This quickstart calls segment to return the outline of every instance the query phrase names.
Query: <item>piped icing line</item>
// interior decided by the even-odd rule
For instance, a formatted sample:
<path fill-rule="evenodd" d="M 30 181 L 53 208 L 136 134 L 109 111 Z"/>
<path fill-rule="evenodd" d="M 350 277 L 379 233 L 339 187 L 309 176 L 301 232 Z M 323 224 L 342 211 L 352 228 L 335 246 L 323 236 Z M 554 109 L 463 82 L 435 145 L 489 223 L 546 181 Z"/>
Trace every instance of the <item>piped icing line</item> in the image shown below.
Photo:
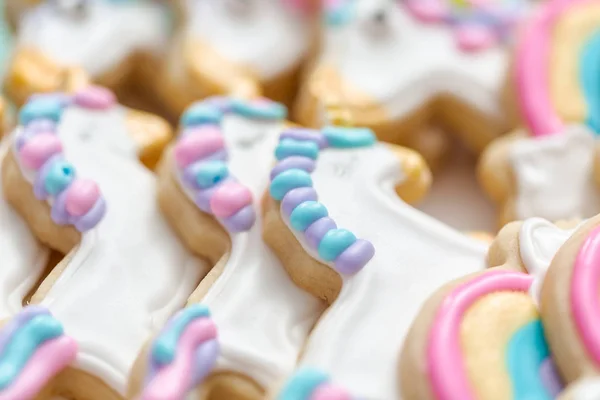
<path fill-rule="evenodd" d="M 460 333 L 463 316 L 472 305 L 484 296 L 501 291 L 511 291 L 528 292 L 534 279 L 532 276 L 522 273 L 498 269 L 481 275 L 456 287 L 444 300 L 438 310 L 429 334 L 426 353 L 427 371 L 434 394 L 438 400 L 475 400 L 477 397 L 470 383 L 462 354 Z M 549 379 L 542 372 L 547 373 L 549 368 L 542 369 L 549 357 L 549 351 L 544 336 L 540 320 L 536 319 L 524 325 L 513 334 L 507 345 L 506 365 L 511 379 L 514 398 L 528 398 L 551 399 L 551 393 L 555 390 L 557 378 Z"/>
<path fill-rule="evenodd" d="M 32 96 L 19 113 L 20 126 L 15 139 L 13 150 L 24 177 L 32 184 L 36 199 L 48 201 L 51 206 L 51 216 L 54 222 L 60 225 L 73 225 L 80 233 L 94 228 L 102 219 L 106 211 L 106 204 L 98 186 L 94 181 L 78 177 L 75 166 L 67 160 L 63 151 L 63 145 L 57 133 L 60 120 L 66 107 L 75 106 L 95 110 L 103 110 L 114 106 L 116 101 L 114 94 L 108 90 L 100 87 L 91 86 L 70 96 L 63 93 Z"/>
<path fill-rule="evenodd" d="M 278 161 L 271 173 L 270 195 L 280 203 L 282 216 L 294 232 L 302 236 L 310 248 L 318 254 L 319 259 L 328 264 L 344 276 L 356 273 L 362 269 L 374 255 L 375 249 L 369 241 L 357 238 L 351 231 L 338 228 L 336 223 L 329 217 L 326 207 L 318 201 L 318 195 L 313 187 L 311 175 L 316 165 L 316 161 L 321 150 L 328 148 L 340 149 L 371 146 L 375 144 L 376 140 L 372 130 L 364 128 L 348 128 L 329 126 L 320 131 L 304 129 L 291 129 L 282 133 L 275 154 Z"/>
<path fill-rule="evenodd" d="M 216 217 L 220 223 L 231 232 L 241 232 L 249 230 L 253 225 L 256 219 L 252 193 L 249 188 L 242 184 L 231 174 L 227 163 L 228 157 L 221 124 L 225 114 L 232 113 L 248 119 L 269 121 L 286 119 L 287 111 L 284 106 L 265 99 L 259 99 L 250 101 L 217 97 L 195 103 L 185 111 L 181 118 L 181 132 L 175 145 L 174 152 L 177 175 L 182 186 L 191 192 L 195 203 L 200 210 Z"/>
<path fill-rule="evenodd" d="M 521 19 L 526 9 L 526 1 L 522 0 L 512 1 L 496 1 L 492 2 L 469 0 L 405 0 L 404 4 L 414 17 L 425 23 L 445 23 L 453 28 L 457 44 L 464 51 L 475 51 L 482 50 L 507 41 L 510 37 L 510 32 Z"/>
<path fill-rule="evenodd" d="M 592 36 L 585 47 L 581 63 L 581 74 L 582 86 L 588 105 L 588 114 L 586 123 L 595 133 L 600 133 L 600 62 L 599 58 L 600 52 L 600 30 Z"/>
<path fill-rule="evenodd" d="M 35 397 L 50 380 L 75 360 L 77 349 L 76 341 L 64 334 L 63 326 L 52 316 L 48 310 L 40 306 L 28 306 L 11 320 L 0 332 L 0 400 L 29 399 Z"/>
<path fill-rule="evenodd" d="M 600 282 L 600 228 L 596 228 L 587 237 L 577 255 L 572 274 L 570 292 L 571 310 L 578 333 L 584 346 L 593 362 L 600 367 L 600 321 L 597 319 L 600 314 L 600 303 L 598 297 L 598 289 Z"/>
<path fill-rule="evenodd" d="M 348 391 L 332 383 L 329 375 L 315 369 L 306 368 L 298 371 L 292 376 L 278 395 L 276 400 L 358 400 L 358 398 L 351 396 Z"/>
<path fill-rule="evenodd" d="M 538 137 L 560 133 L 565 129 L 564 122 L 555 109 L 550 92 L 549 81 L 549 70 L 552 47 L 554 38 L 553 29 L 558 19 L 573 8 L 594 3 L 594 0 L 553 0 L 541 7 L 538 13 L 534 15 L 524 31 L 520 43 L 517 47 L 516 61 L 516 81 L 519 103 L 525 120 L 533 136 Z"/>
<path fill-rule="evenodd" d="M 186 394 L 196 386 L 211 372 L 215 365 L 219 354 L 219 346 L 217 340 L 217 330 L 216 326 L 210 317 L 210 313 L 207 307 L 199 303 L 188 307 L 171 318 L 165 327 L 152 343 L 148 363 L 148 373 L 140 400 L 167 400 L 184 398 Z"/>

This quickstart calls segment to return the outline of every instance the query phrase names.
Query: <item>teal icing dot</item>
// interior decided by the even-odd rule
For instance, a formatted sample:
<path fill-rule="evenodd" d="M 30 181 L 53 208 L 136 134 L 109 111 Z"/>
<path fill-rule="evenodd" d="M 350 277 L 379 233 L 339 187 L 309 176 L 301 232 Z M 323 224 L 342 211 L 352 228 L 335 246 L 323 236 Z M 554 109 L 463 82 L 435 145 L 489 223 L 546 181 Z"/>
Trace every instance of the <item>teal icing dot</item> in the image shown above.
<path fill-rule="evenodd" d="M 325 20 L 326 24 L 333 27 L 337 27 L 342 26 L 351 21 L 354 15 L 355 5 L 355 0 L 339 0 L 336 6 L 332 6 L 326 11 L 325 16 Z"/>
<path fill-rule="evenodd" d="M 55 161 L 46 175 L 44 183 L 44 187 L 47 193 L 51 195 L 55 195 L 63 191 L 74 179 L 76 174 L 75 171 L 75 167 L 69 162 L 63 160 Z"/>
<path fill-rule="evenodd" d="M 283 172 L 276 176 L 272 181 L 270 185 L 270 193 L 273 198 L 278 201 L 282 200 L 283 198 L 290 190 L 301 187 L 312 187 L 313 183 L 310 174 L 303 170 L 294 168 Z"/>
<path fill-rule="evenodd" d="M 353 148 L 370 146 L 376 143 L 376 138 L 372 130 L 367 128 L 349 128 L 333 126 L 329 126 L 322 129 L 322 133 L 327 139 L 330 147 L 337 148 Z"/>
<path fill-rule="evenodd" d="M 310 140 L 302 141 L 287 138 L 281 140 L 277 147 L 275 151 L 275 155 L 278 161 L 288 157 L 293 156 L 302 156 L 316 160 L 318 156 L 319 152 L 319 148 L 318 144 Z"/>
<path fill-rule="evenodd" d="M 19 113 L 19 120 L 22 125 L 26 125 L 34 119 L 47 119 L 56 122 L 60 120 L 63 110 L 61 102 L 56 99 L 48 98 L 39 98 L 29 102 L 22 107 Z"/>
<path fill-rule="evenodd" d="M 345 229 L 332 229 L 324 235 L 318 247 L 318 255 L 324 260 L 328 262 L 333 261 L 345 250 L 356 241 L 355 235 L 351 232 Z"/>
<path fill-rule="evenodd" d="M 152 346 L 152 356 L 159 364 L 164 365 L 172 362 L 175 358 L 177 343 L 183 332 L 191 322 L 197 319 L 210 317 L 210 313 L 208 307 L 202 304 L 196 304 L 186 308 L 176 315 L 167 325 L 167 326 L 155 340 Z"/>
<path fill-rule="evenodd" d="M 188 108 L 181 117 L 180 124 L 186 127 L 198 125 L 211 124 L 218 124 L 222 121 L 223 113 L 218 108 L 212 105 L 204 103 L 196 103 Z"/>
<path fill-rule="evenodd" d="M 538 319 L 523 326 L 513 334 L 506 347 L 506 359 L 508 372 L 512 383 L 513 398 L 517 399 L 540 400 L 550 400 L 553 398 L 548 391 L 540 375 L 540 368 L 543 362 L 550 354 L 547 343 L 545 339 L 542 322 Z"/>
<path fill-rule="evenodd" d="M 198 169 L 196 176 L 196 181 L 199 187 L 203 189 L 209 188 L 217 184 L 227 178 L 229 174 L 228 166 L 222 161 L 216 160 L 212 161 L 203 162 Z"/>
<path fill-rule="evenodd" d="M 50 315 L 39 315 L 29 321 L 14 333 L 0 359 L 0 390 L 4 389 L 12 383 L 17 377 L 40 345 L 49 340 L 57 337 L 63 334 L 63 327 L 57 320 Z"/>
<path fill-rule="evenodd" d="M 277 400 L 308 400 L 316 389 L 321 385 L 329 381 L 328 375 L 320 371 L 312 369 L 302 369 L 297 372 L 278 395 Z"/>
<path fill-rule="evenodd" d="M 304 231 L 314 222 L 321 218 L 328 216 L 328 211 L 324 205 L 316 201 L 306 201 L 295 207 L 290 216 L 290 223 L 293 228 L 299 231 Z"/>
<path fill-rule="evenodd" d="M 246 118 L 268 120 L 284 120 L 287 116 L 287 108 L 282 104 L 270 101 L 245 101 L 241 99 L 232 99 L 231 104 L 231 108 L 232 112 Z"/>

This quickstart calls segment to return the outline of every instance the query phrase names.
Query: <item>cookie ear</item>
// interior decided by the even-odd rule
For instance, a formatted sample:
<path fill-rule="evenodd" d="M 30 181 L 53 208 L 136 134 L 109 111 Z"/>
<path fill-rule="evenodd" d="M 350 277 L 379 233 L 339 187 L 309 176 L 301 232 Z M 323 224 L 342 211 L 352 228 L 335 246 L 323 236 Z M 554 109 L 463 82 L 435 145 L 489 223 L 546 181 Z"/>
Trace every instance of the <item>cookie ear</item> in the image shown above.
<path fill-rule="evenodd" d="M 401 167 L 401 172 L 404 179 L 396 185 L 395 190 L 398 195 L 406 202 L 410 204 L 417 202 L 425 196 L 431 187 L 432 178 L 430 170 L 422 156 L 418 153 L 412 150 L 399 146 L 391 144 L 387 144 L 392 152 L 398 157 Z"/>

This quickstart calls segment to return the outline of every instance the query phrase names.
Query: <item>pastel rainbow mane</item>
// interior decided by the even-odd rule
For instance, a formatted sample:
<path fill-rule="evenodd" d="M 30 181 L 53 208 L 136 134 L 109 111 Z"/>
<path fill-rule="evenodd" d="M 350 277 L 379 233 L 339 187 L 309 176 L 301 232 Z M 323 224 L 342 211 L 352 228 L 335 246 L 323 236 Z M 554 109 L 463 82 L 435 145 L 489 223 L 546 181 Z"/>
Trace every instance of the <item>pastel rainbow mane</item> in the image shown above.
<path fill-rule="evenodd" d="M 0 400 L 28 399 L 34 398 L 53 377 L 75 360 L 77 349 L 77 343 L 71 338 L 64 335 L 63 326 L 50 313 L 46 308 L 39 306 L 29 306 L 8 323 L 0 332 Z"/>
<path fill-rule="evenodd" d="M 517 51 L 516 73 L 517 97 L 522 114 L 529 129 L 534 137 L 558 134 L 564 131 L 566 123 L 573 122 L 584 123 L 592 130 L 600 134 L 600 19 L 593 13 L 587 13 L 587 19 L 581 24 L 581 16 L 586 13 L 587 6 L 599 6 L 594 0 L 554 0 L 543 6 L 529 23 Z M 557 42 L 561 42 L 560 53 L 568 55 L 560 59 L 557 55 Z M 565 103 L 562 108 L 570 108 L 571 112 L 565 111 L 556 105 L 562 98 Z M 554 76 L 562 80 L 553 87 L 551 83 Z"/>
<path fill-rule="evenodd" d="M 464 315 L 473 304 L 483 297 L 495 292 L 507 291 L 527 293 L 534 279 L 531 275 L 499 269 L 494 271 L 487 272 L 455 288 L 445 299 L 438 309 L 428 340 L 427 353 L 427 370 L 434 395 L 438 400 L 475 400 L 477 397 L 470 382 L 461 346 L 461 326 Z M 557 393 L 559 385 L 554 374 L 540 319 L 536 318 L 519 327 L 508 341 L 506 347 L 504 361 L 512 386 L 513 399 L 525 398 L 546 399 L 550 400 Z"/>

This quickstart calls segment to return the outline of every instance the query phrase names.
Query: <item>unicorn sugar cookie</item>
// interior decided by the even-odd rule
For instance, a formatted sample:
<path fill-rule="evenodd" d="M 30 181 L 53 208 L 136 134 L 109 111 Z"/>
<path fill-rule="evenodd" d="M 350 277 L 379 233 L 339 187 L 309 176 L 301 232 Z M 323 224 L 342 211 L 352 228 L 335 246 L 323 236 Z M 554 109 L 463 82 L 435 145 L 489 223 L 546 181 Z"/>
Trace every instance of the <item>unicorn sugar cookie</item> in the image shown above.
<path fill-rule="evenodd" d="M 181 15 L 174 42 L 163 69 L 163 76 L 157 84 L 162 88 L 161 96 L 172 113 L 180 114 L 192 101 L 212 95 L 235 95 L 246 98 L 253 98 L 262 95 L 274 100 L 289 103 L 295 93 L 301 65 L 309 54 L 315 34 L 317 19 L 318 0 L 177 0 L 177 5 Z"/>
<path fill-rule="evenodd" d="M 543 325 L 539 309 L 545 306 L 540 297 L 547 271 L 557 253 L 582 226 L 562 229 L 544 219 L 534 218 L 523 222 L 509 224 L 501 230 L 490 249 L 488 262 L 494 268 L 459 279 L 440 288 L 425 304 L 414 322 L 403 348 L 400 367 L 404 399 L 521 399 L 525 398 L 552 399 L 562 390 L 562 381 L 556 370 L 544 333 L 550 329 Z"/>
<path fill-rule="evenodd" d="M 35 96 L 20 110 L 18 127 L 2 166 L 2 176 L 7 200 L 24 219 L 31 230 L 44 244 L 67 255 L 33 295 L 32 302 L 48 308 L 77 342 L 79 349 L 76 360 L 64 373 L 65 379 L 52 380 L 52 392 L 74 399 L 120 399 L 125 393 L 128 374 L 145 340 L 183 305 L 207 270 L 206 265 L 186 251 L 161 215 L 156 200 L 157 183 L 154 175 L 141 164 L 139 156 L 164 145 L 163 139 L 170 136 L 170 127 L 159 118 L 127 109 L 118 105 L 113 94 L 105 88 L 89 87 L 72 95 L 50 94 Z"/>
<path fill-rule="evenodd" d="M 166 216 L 189 248 L 215 265 L 188 301 L 191 306 L 199 304 L 210 309 L 210 317 L 219 331 L 218 342 L 220 352 L 215 366 L 206 371 L 210 358 L 197 361 L 202 364 L 181 375 L 170 385 L 153 384 L 146 378 L 152 370 L 152 361 L 155 357 L 153 345 L 139 357 L 132 381 L 132 392 L 154 399 L 183 398 L 185 391 L 190 391 L 189 399 L 264 399 L 264 391 L 291 374 L 308 335 L 324 308 L 323 303 L 294 285 L 275 256 L 262 240 L 261 198 L 269 183 L 269 174 L 274 163 L 273 153 L 285 124 L 286 109 L 280 104 L 267 100 L 244 101 L 226 98 L 212 98 L 193 104 L 182 116 L 179 138 L 171 150 L 166 152 L 159 169 L 159 201 Z M 207 378 L 203 385 L 198 378 L 190 379 L 197 369 L 201 369 Z M 316 145 L 306 149 L 314 155 L 317 151 Z"/>
<path fill-rule="evenodd" d="M 330 306 L 311 333 L 298 364 L 298 368 L 317 368 L 330 374 L 332 380 L 359 398 L 374 399 L 400 399 L 400 392 L 397 374 L 398 356 L 406 333 L 422 302 L 440 285 L 464 275 L 485 268 L 486 244 L 463 234 L 416 210 L 399 199 L 406 190 L 403 186 L 414 187 L 421 177 L 418 166 L 422 158 L 412 160 L 413 174 L 406 169 L 406 152 L 393 145 L 378 143 L 370 129 L 327 126 L 320 131 L 288 132 L 283 133 L 275 154 L 279 161 L 273 169 L 269 198 L 265 202 L 265 240 L 273 249 L 296 284 L 316 296 L 328 300 Z M 317 149 L 314 162 L 305 165 L 308 148 Z"/>
<path fill-rule="evenodd" d="M 116 90 L 131 82 L 147 85 L 147 81 L 153 81 L 157 70 L 157 60 L 165 51 L 170 32 L 167 7 L 156 0 L 141 1 L 133 0 L 118 1 L 110 0 L 41 0 L 19 8 L 20 12 L 16 17 L 16 45 L 4 85 L 12 100 L 21 106 L 32 93 L 72 89 L 85 86 L 88 78 Z M 6 0 L 10 5 L 22 0 Z"/>
<path fill-rule="evenodd" d="M 76 358 L 77 344 L 74 339 L 66 335 L 62 325 L 46 308 L 39 306 L 28 306 L 5 324 L 0 330 L 0 367 L 3 372 L 0 381 L 0 400 L 25 400 L 45 398 L 53 398 L 49 382 L 59 376 L 60 372 Z"/>
<path fill-rule="evenodd" d="M 600 365 L 599 348 L 600 330 L 595 313 L 598 309 L 599 259 L 600 217 L 594 217 L 584 224 L 570 240 L 562 247 L 553 260 L 547 274 L 546 281 L 542 288 L 541 307 L 542 318 L 547 329 L 548 342 L 556 360 L 557 367 L 568 385 L 561 399 L 576 400 L 591 400 L 600 396 Z"/>
<path fill-rule="evenodd" d="M 446 126 L 460 135 L 471 149 L 479 152 L 496 136 L 506 131 L 509 122 L 501 104 L 501 96 L 508 64 L 508 50 L 516 25 L 531 6 L 526 0 L 488 2 L 440 0 L 341 0 L 325 2 L 322 48 L 317 62 L 302 87 L 296 107 L 297 119 L 306 126 L 320 126 L 323 122 L 323 104 L 341 101 L 349 110 L 355 125 L 372 127 L 380 139 L 395 143 L 406 143 L 419 139 L 411 137 L 432 122 Z M 423 153 L 428 152 L 428 145 L 424 145 Z"/>
<path fill-rule="evenodd" d="M 552 0 L 543 5 L 527 24 L 515 55 L 513 72 L 510 84 L 515 103 L 521 114 L 524 126 L 514 133 L 491 144 L 482 157 L 479 168 L 480 181 L 488 193 L 501 207 L 500 223 L 537 216 L 555 221 L 565 219 L 590 217 L 600 212 L 600 192 L 598 188 L 600 177 L 596 136 L 600 131 L 598 76 L 600 68 L 597 58 L 600 53 L 600 3 L 592 0 Z"/>

